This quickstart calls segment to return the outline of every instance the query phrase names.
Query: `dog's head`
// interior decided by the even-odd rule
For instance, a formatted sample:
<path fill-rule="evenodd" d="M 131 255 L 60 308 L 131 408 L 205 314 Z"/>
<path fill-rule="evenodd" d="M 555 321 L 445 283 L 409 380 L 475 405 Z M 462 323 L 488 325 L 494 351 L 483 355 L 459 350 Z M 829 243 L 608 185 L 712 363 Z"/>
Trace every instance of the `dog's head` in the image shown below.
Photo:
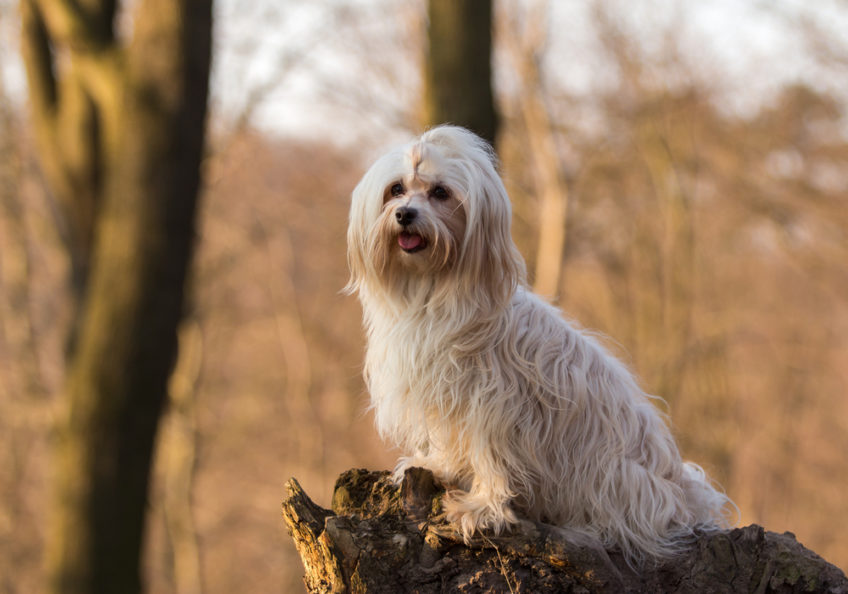
<path fill-rule="evenodd" d="M 381 157 L 368 171 L 353 192 L 348 233 L 348 255 L 351 272 L 349 291 L 361 290 L 365 287 L 388 293 L 426 290 L 430 298 L 471 297 L 488 301 L 493 305 L 504 303 L 524 279 L 524 264 L 510 236 L 511 208 L 504 186 L 495 169 L 493 152 L 487 143 L 466 129 L 452 126 L 441 126 L 430 130 L 415 140 Z"/>

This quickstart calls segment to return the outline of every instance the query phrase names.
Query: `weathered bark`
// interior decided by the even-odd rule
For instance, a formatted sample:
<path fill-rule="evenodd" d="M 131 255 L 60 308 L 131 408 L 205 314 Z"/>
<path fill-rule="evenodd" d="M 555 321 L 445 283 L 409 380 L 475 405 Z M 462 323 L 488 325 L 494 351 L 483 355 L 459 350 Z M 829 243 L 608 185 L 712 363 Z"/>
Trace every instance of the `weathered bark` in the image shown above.
<path fill-rule="evenodd" d="M 565 543 L 546 525 L 523 522 L 520 529 L 503 536 L 479 537 L 466 546 L 452 527 L 444 522 L 440 503 L 443 492 L 429 471 L 411 468 L 400 487 L 394 486 L 387 473 L 352 470 L 342 474 L 337 481 L 331 510 L 322 509 L 310 500 L 294 478 L 289 481 L 282 513 L 306 569 L 304 580 L 309 592 L 564 592 L 676 592 L 699 593 L 724 592 L 825 592 L 835 594 L 848 592 L 848 581 L 842 571 L 799 544 L 791 533 L 779 534 L 768 532 L 757 525 L 699 537 L 689 552 L 669 562 L 637 573 L 628 567 L 620 555 L 584 549 Z"/>
<path fill-rule="evenodd" d="M 492 5 L 490 0 L 428 0 L 428 33 L 429 49 L 425 66 L 425 118 L 428 125 L 449 123 L 469 128 L 492 144 L 496 141 L 498 120 L 493 98 L 491 60 L 492 36 Z"/>
<path fill-rule="evenodd" d="M 31 109 L 42 168 L 61 211 L 73 272 L 75 313 L 69 341 L 64 406 L 57 421 L 54 492 L 46 560 L 52 592 L 138 592 L 141 588 L 139 565 L 153 445 L 177 348 L 176 330 L 182 313 L 185 278 L 192 251 L 203 144 L 211 42 L 211 0 L 141 0 L 133 3 L 131 42 L 124 41 L 115 33 L 116 2 L 112 0 L 21 0 L 23 54 L 29 83 Z"/>

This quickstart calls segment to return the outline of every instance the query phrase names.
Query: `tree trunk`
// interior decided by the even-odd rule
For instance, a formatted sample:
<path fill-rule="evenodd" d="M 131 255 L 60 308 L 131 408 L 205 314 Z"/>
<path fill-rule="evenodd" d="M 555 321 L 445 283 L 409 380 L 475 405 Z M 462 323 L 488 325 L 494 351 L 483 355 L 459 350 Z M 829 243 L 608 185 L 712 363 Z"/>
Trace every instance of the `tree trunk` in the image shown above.
<path fill-rule="evenodd" d="M 428 33 L 429 48 L 425 68 L 425 118 L 428 125 L 448 123 L 467 127 L 494 145 L 496 138 L 498 124 L 492 89 L 491 51 L 492 47 L 492 5 L 490 0 L 428 0 Z"/>
<path fill-rule="evenodd" d="M 176 356 L 176 329 L 182 313 L 185 277 L 192 250 L 203 143 L 211 40 L 211 0 L 140 0 L 134 4 L 132 43 L 122 44 L 115 32 L 115 0 L 21 0 L 22 40 L 37 139 L 43 170 L 64 216 L 77 306 L 68 352 L 64 407 L 58 423 L 55 464 L 54 501 L 49 527 L 47 561 L 52 592 L 138 592 L 141 588 L 139 567 L 152 451 L 168 378 Z"/>
<path fill-rule="evenodd" d="M 338 477 L 330 511 L 313 504 L 294 478 L 287 483 L 288 496 L 283 503 L 283 516 L 305 566 L 305 584 L 309 592 L 359 592 L 397 594 L 403 592 L 671 592 L 701 593 L 720 592 L 826 592 L 835 594 L 848 592 L 848 581 L 842 571 L 801 546 L 789 532 L 781 535 L 753 526 L 699 537 L 688 552 L 664 564 L 637 573 L 630 569 L 620 555 L 585 549 L 565 543 L 546 525 L 523 522 L 520 529 L 501 537 L 476 537 L 468 546 L 442 516 L 440 502 L 443 493 L 430 472 L 422 469 L 409 469 L 400 488 L 393 485 L 387 472 L 351 470 Z"/>
<path fill-rule="evenodd" d="M 545 89 L 541 61 L 548 43 L 547 24 L 549 6 L 537 3 L 528 8 L 522 23 L 505 19 L 500 35 L 513 65 L 513 70 L 521 91 L 515 99 L 517 120 L 522 124 L 534 190 L 538 198 L 538 242 L 534 261 L 533 288 L 536 293 L 555 301 L 560 295 L 565 261 L 569 200 L 569 191 L 556 142 L 556 131 L 550 111 L 545 99 L 548 94 Z"/>

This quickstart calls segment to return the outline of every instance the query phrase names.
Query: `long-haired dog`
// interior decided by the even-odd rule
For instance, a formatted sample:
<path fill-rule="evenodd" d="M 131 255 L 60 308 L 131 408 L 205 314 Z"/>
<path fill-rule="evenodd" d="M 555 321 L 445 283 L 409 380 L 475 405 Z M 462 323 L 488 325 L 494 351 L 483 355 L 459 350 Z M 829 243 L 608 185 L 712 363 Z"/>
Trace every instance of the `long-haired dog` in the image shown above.
<path fill-rule="evenodd" d="M 523 517 L 561 527 L 566 537 L 620 550 L 631 564 L 667 557 L 681 550 L 695 531 L 723 527 L 734 504 L 716 489 L 698 466 L 683 462 L 667 424 L 625 366 L 590 336 L 567 323 L 557 310 L 527 289 L 524 263 L 511 238 L 511 206 L 488 143 L 463 128 L 442 125 L 377 160 L 353 191 L 348 234 L 349 292 L 357 292 L 363 307 L 367 341 L 365 375 L 379 432 L 410 455 L 398 461 L 396 479 L 410 466 L 425 466 L 450 488 L 443 503 L 448 516 L 467 540 L 478 530 L 502 531 Z"/>

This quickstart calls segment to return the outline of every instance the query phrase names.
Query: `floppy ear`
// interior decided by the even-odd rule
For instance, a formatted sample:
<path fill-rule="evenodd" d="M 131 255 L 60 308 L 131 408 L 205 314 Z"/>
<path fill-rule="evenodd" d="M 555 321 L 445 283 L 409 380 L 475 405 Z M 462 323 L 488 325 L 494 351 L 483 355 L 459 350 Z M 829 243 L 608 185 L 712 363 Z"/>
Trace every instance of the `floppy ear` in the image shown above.
<path fill-rule="evenodd" d="M 365 272 L 366 262 L 363 256 L 363 248 L 359 232 L 353 228 L 352 224 L 348 226 L 347 237 L 347 258 L 349 270 L 349 277 L 348 281 L 341 291 L 349 295 L 356 293 L 360 288 Z"/>
<path fill-rule="evenodd" d="M 420 138 L 444 148 L 456 169 L 457 176 L 462 182 L 467 225 L 460 258 L 454 269 L 453 285 L 471 298 L 481 307 L 499 308 L 506 305 L 517 287 L 527 282 L 524 262 L 511 237 L 511 207 L 506 191 L 495 166 L 497 160 L 491 145 L 472 132 L 461 127 L 446 125 L 433 128 Z"/>
<path fill-rule="evenodd" d="M 347 234 L 347 257 L 350 275 L 348 282 L 343 290 L 349 295 L 358 291 L 373 265 L 368 255 L 368 239 L 369 231 L 376 222 L 380 212 L 382 192 L 378 167 L 379 162 L 367 171 L 352 193 Z"/>
<path fill-rule="evenodd" d="M 347 294 L 354 294 L 359 288 L 366 271 L 367 263 L 364 253 L 364 233 L 363 228 L 365 221 L 364 195 L 367 189 L 363 188 L 364 177 L 352 192 L 347 233 L 347 258 L 350 276 L 348 281 L 343 290 Z"/>
<path fill-rule="evenodd" d="M 487 157 L 484 163 L 475 162 L 476 171 L 467 196 L 468 222 L 463 252 L 459 268 L 462 274 L 467 275 L 471 284 L 469 288 L 477 294 L 477 299 L 482 303 L 490 300 L 493 307 L 501 307 L 506 305 L 518 286 L 526 284 L 525 264 L 511 237 L 511 207 L 505 188 L 491 161 Z"/>
<path fill-rule="evenodd" d="M 378 159 L 365 174 L 352 192 L 347 235 L 347 256 L 350 275 L 348 282 L 343 290 L 349 294 L 359 291 L 367 278 L 373 278 L 384 263 L 381 259 L 386 255 L 378 253 L 373 230 L 378 221 L 383 205 L 383 194 L 387 183 L 399 175 L 402 164 L 398 151 L 393 151 Z"/>

